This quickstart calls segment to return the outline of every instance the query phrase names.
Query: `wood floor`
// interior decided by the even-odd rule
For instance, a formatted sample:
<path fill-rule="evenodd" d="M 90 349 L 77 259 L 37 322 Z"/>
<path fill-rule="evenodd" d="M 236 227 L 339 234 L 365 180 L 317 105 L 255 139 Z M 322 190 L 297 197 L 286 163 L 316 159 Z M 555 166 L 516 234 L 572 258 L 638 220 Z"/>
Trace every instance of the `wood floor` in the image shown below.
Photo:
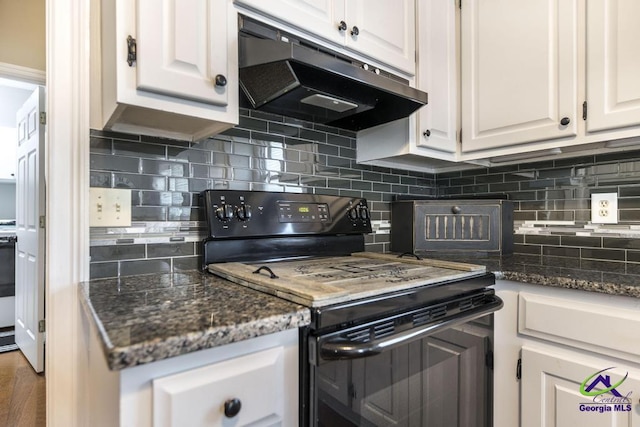
<path fill-rule="evenodd" d="M 0 354 L 0 427 L 29 427 L 46 425 L 45 382 L 45 377 L 35 373 L 20 351 L 16 350 Z"/>

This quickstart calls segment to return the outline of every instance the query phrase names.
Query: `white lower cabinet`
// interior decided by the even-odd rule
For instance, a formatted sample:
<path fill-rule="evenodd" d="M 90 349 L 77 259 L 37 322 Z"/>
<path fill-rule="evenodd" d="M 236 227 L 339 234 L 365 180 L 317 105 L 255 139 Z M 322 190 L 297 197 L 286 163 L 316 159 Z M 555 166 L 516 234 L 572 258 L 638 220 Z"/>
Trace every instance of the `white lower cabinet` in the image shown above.
<path fill-rule="evenodd" d="M 153 401 L 154 427 L 182 426 L 189 419 L 188 425 L 193 427 L 216 426 L 231 423 L 235 425 L 270 426 L 280 426 L 285 418 L 284 385 L 282 379 L 284 371 L 284 348 L 280 346 L 247 355 L 153 380 Z"/>
<path fill-rule="evenodd" d="M 602 427 L 640 426 L 640 407 L 637 397 L 640 392 L 640 370 L 633 369 L 618 360 L 588 356 L 580 353 L 563 350 L 524 346 L 522 350 L 522 377 L 521 381 L 522 403 L 521 427 L 564 427 L 579 426 Z"/>
<path fill-rule="evenodd" d="M 494 427 L 572 427 L 576 426 L 603 427 L 640 427 L 640 353 L 639 347 L 640 300 L 636 298 L 608 295 L 569 289 L 563 289 L 498 280 L 496 287 L 497 294 L 503 299 L 506 306 L 495 315 Z"/>
<path fill-rule="evenodd" d="M 98 427 L 183 427 L 214 426 L 291 427 L 298 425 L 299 335 L 297 328 L 153 362 L 117 371 L 109 371 L 96 327 L 83 315 L 82 346 L 87 350 L 79 368 L 81 381 L 79 425 Z"/>

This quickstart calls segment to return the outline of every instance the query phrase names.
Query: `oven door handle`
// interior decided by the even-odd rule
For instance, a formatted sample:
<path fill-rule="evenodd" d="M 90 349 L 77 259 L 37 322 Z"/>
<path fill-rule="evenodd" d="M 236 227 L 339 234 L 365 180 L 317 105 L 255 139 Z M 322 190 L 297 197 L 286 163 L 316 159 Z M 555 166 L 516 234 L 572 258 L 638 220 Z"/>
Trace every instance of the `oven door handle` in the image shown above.
<path fill-rule="evenodd" d="M 503 305 L 503 301 L 497 296 L 493 295 L 491 301 L 479 307 L 461 312 L 448 318 L 441 319 L 420 327 L 414 328 L 377 340 L 365 342 L 351 342 L 340 338 L 323 342 L 320 343 L 319 354 L 320 358 L 325 361 L 336 360 L 346 360 L 371 356 L 379 354 L 385 351 L 434 334 L 445 329 L 464 323 L 494 312 L 500 309 Z"/>

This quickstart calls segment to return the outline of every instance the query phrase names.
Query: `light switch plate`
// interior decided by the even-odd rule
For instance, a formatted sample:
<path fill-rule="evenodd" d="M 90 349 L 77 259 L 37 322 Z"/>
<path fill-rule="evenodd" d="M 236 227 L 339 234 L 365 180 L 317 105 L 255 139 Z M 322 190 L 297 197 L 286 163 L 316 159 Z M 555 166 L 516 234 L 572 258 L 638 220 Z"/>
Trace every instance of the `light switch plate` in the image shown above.
<path fill-rule="evenodd" d="M 131 225 L 131 189 L 90 188 L 90 227 L 125 227 Z"/>
<path fill-rule="evenodd" d="M 599 224 L 618 224 L 618 193 L 591 193 L 591 215 L 592 223 Z"/>

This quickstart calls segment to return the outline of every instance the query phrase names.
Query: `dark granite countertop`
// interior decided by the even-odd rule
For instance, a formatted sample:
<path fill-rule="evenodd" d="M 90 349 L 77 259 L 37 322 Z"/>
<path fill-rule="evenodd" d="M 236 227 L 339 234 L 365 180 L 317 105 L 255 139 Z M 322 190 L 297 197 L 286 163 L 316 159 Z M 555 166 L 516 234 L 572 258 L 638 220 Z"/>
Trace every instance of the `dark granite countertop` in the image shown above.
<path fill-rule="evenodd" d="M 310 321 L 309 308 L 235 284 L 217 277 L 196 271 L 155 274 L 119 278 L 94 280 L 80 285 L 81 302 L 100 332 L 109 369 L 118 370 L 284 330 L 308 325 Z M 426 258 L 435 258 L 484 265 L 500 279 L 509 280 L 538 285 L 566 288 L 640 298 L 640 276 L 623 264 L 612 272 L 608 263 L 604 263 L 601 270 L 592 260 L 588 267 L 580 264 L 580 260 L 571 258 L 517 254 L 506 256 L 479 256 L 459 254 L 422 254 Z"/>
<path fill-rule="evenodd" d="M 583 264 L 580 259 L 563 257 L 516 254 L 505 256 L 479 256 L 459 254 L 429 254 L 420 254 L 426 258 L 437 258 L 484 265 L 500 279 L 509 280 L 532 284 L 573 289 L 640 298 L 640 274 L 635 274 L 638 265 L 621 263 L 600 262 L 591 260 Z"/>
<path fill-rule="evenodd" d="M 310 321 L 310 312 L 304 306 L 231 283 L 223 279 L 196 271 L 166 273 L 97 280 L 82 283 L 79 290 L 81 303 L 100 332 L 109 370 L 118 370 L 276 332 L 308 325 Z"/>

